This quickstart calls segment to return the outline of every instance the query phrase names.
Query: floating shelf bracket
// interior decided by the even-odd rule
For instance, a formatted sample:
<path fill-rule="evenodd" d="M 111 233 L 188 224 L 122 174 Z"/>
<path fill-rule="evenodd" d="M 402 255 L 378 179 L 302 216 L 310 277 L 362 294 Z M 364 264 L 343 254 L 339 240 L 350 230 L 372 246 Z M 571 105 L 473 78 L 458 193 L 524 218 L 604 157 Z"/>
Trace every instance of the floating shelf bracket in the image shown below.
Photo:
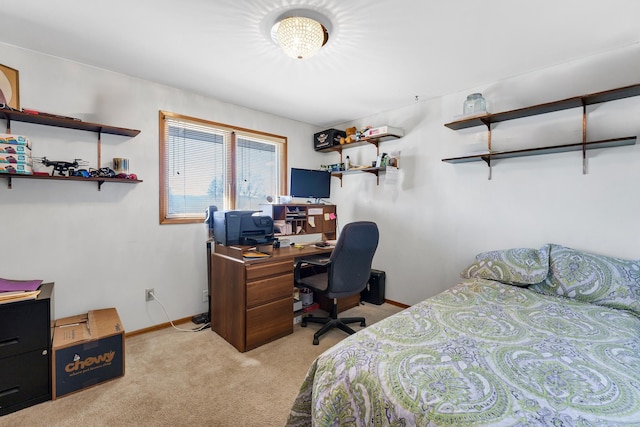
<path fill-rule="evenodd" d="M 492 147 L 492 141 L 491 122 L 487 120 L 483 120 L 487 128 L 487 148 L 490 154 Z M 491 158 L 492 157 L 488 156 L 486 162 L 488 166 L 488 180 L 492 180 L 492 169 Z"/>
<path fill-rule="evenodd" d="M 102 129 L 101 126 L 97 132 L 97 169 L 100 169 L 102 164 L 101 159 L 101 141 Z M 100 185 L 99 183 L 99 187 L 98 189 L 100 190 L 101 183 Z"/>
<path fill-rule="evenodd" d="M 342 188 L 342 179 L 344 175 L 363 172 L 374 174 L 376 178 L 377 185 L 379 185 L 379 175 L 380 171 L 384 171 L 386 169 L 379 167 L 370 167 L 372 168 L 359 169 L 355 169 L 351 171 L 347 171 L 333 172 L 331 174 L 332 176 L 340 179 L 340 185 Z"/>
<path fill-rule="evenodd" d="M 587 175 L 587 166 L 588 168 L 587 161 L 586 151 L 587 135 L 587 114 L 586 109 L 587 105 L 585 100 L 583 97 L 582 102 L 582 134 L 582 169 L 583 175 Z"/>

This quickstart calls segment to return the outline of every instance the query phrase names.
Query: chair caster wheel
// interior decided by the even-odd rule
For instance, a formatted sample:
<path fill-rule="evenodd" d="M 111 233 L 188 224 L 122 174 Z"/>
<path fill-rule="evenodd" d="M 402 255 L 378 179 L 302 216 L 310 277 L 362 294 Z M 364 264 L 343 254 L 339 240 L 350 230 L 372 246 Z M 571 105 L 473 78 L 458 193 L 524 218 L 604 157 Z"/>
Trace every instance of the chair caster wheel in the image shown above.
<path fill-rule="evenodd" d="M 365 321 L 362 321 L 360 324 L 361 327 L 366 327 L 366 325 Z"/>
<path fill-rule="evenodd" d="M 319 345 L 319 340 L 318 338 L 314 338 L 313 343 L 313 345 Z"/>

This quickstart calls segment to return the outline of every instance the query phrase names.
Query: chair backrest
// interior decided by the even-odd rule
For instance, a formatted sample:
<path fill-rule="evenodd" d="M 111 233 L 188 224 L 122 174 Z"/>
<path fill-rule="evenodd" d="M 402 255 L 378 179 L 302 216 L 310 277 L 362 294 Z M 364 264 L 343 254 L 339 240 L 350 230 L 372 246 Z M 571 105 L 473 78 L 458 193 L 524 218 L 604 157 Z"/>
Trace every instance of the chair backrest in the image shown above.
<path fill-rule="evenodd" d="M 361 292 L 369 281 L 372 261 L 379 242 L 379 232 L 376 223 L 368 221 L 351 222 L 344 226 L 339 236 L 338 240 L 330 258 L 331 262 L 328 274 L 328 281 L 327 296 L 331 298 L 338 298 L 355 294 Z"/>

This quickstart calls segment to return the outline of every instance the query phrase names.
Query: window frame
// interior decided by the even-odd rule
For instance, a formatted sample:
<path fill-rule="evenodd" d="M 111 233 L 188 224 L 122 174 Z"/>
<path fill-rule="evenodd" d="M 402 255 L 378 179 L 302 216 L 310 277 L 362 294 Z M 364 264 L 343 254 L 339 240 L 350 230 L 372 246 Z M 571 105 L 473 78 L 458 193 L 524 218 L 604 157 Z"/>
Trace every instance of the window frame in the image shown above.
<path fill-rule="evenodd" d="M 224 199 L 225 207 L 218 207 L 218 209 L 235 209 L 236 203 L 236 178 L 237 148 L 236 144 L 238 136 L 245 136 L 251 138 L 266 140 L 279 145 L 279 162 L 280 167 L 279 176 L 279 194 L 287 194 L 287 148 L 288 138 L 284 136 L 230 125 L 171 112 L 159 110 L 159 224 L 179 224 L 202 223 L 205 218 L 205 212 L 190 216 L 182 216 L 178 218 L 168 217 L 168 178 L 166 174 L 168 157 L 167 152 L 168 145 L 166 127 L 166 119 L 180 120 L 231 132 L 230 148 L 225 154 L 225 173 L 228 183 L 224 193 Z"/>

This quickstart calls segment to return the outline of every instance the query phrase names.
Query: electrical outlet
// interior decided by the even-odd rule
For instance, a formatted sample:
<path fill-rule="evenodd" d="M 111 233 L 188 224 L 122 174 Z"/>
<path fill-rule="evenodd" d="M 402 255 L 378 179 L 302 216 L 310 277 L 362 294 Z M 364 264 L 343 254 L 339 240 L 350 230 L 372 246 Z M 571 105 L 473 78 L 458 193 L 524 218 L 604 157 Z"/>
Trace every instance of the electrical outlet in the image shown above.
<path fill-rule="evenodd" d="M 145 301 L 152 301 L 154 298 L 154 288 L 148 288 L 150 289 L 145 289 Z"/>
<path fill-rule="evenodd" d="M 208 290 L 203 290 L 202 293 L 202 302 L 207 303 L 208 301 Z"/>

